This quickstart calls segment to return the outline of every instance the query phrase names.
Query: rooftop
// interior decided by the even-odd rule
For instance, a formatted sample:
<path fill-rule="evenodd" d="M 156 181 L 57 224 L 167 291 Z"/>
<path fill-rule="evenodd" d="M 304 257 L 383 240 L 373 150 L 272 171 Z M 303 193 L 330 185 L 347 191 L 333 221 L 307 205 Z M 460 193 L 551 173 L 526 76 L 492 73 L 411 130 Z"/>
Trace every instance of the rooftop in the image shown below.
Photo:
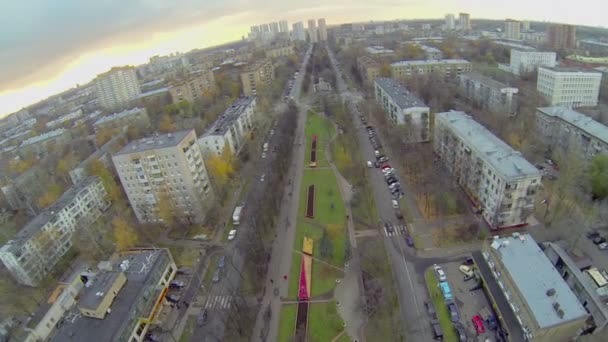
<path fill-rule="evenodd" d="M 216 119 L 209 127 L 203 135 L 204 136 L 217 135 L 221 135 L 223 136 L 238 119 L 243 112 L 255 101 L 255 97 L 244 96 L 237 99 L 230 107 L 225 110 L 223 114 Z"/>
<path fill-rule="evenodd" d="M 589 69 L 574 67 L 550 67 L 542 66 L 538 68 L 562 73 L 581 73 L 596 74 L 601 75 L 601 72 L 597 70 L 593 69 Z"/>
<path fill-rule="evenodd" d="M 523 299 L 527 304 L 531 312 L 541 329 L 560 324 L 587 316 L 587 313 L 572 291 L 551 263 L 534 239 L 528 234 L 514 234 L 513 236 L 499 237 L 495 236 L 490 246 L 495 250 L 506 270 L 517 287 Z"/>
<path fill-rule="evenodd" d="M 144 108 L 135 107 L 121 112 L 111 114 L 107 116 L 105 116 L 99 119 L 94 123 L 93 124 L 94 126 L 102 124 L 116 120 L 122 118 L 142 112 Z"/>
<path fill-rule="evenodd" d="M 391 66 L 399 66 L 420 65 L 444 64 L 469 64 L 471 63 L 463 59 L 440 59 L 438 60 L 416 60 L 402 61 L 396 62 L 391 64 Z"/>
<path fill-rule="evenodd" d="M 256 71 L 263 67 L 267 64 L 269 63 L 271 64 L 273 63 L 269 60 L 271 59 L 263 59 L 251 64 L 247 65 L 244 69 L 243 72 L 247 72 Z"/>
<path fill-rule="evenodd" d="M 66 133 L 66 129 L 60 128 L 55 130 L 47 132 L 27 139 L 22 142 L 21 146 L 25 146 L 38 143 L 55 137 L 60 136 L 65 133 Z"/>
<path fill-rule="evenodd" d="M 594 40 L 588 39 L 583 39 L 585 40 L 581 40 L 578 42 L 585 43 L 602 46 L 604 47 L 608 47 L 608 43 Z"/>
<path fill-rule="evenodd" d="M 434 47 L 421 44 L 417 44 L 417 46 L 421 48 L 424 51 L 430 53 L 441 53 L 441 50 L 437 48 Z"/>
<path fill-rule="evenodd" d="M 192 129 L 175 132 L 156 135 L 132 141 L 112 156 L 115 156 L 158 149 L 166 148 L 178 145 L 189 133 L 193 131 Z"/>
<path fill-rule="evenodd" d="M 160 94 L 169 92 L 169 88 L 167 87 L 164 87 L 157 89 L 141 93 L 138 97 L 139 98 L 143 98 Z"/>
<path fill-rule="evenodd" d="M 382 46 L 371 46 L 366 48 L 366 52 L 372 54 L 391 54 L 395 52 L 395 51 L 388 49 L 387 49 Z"/>
<path fill-rule="evenodd" d="M 572 125 L 606 143 L 608 143 L 608 127 L 594 120 L 586 115 L 565 107 L 553 106 L 555 107 L 545 107 L 537 108 L 537 110 L 546 115 L 556 117 Z"/>
<path fill-rule="evenodd" d="M 503 83 L 489 77 L 487 77 L 477 73 L 464 73 L 460 75 L 461 78 L 470 79 L 480 83 L 486 86 L 495 89 L 511 88 L 509 86 Z"/>
<path fill-rule="evenodd" d="M 61 211 L 77 197 L 81 191 L 89 186 L 93 183 L 100 181 L 98 177 L 94 176 L 88 176 L 90 177 L 85 177 L 79 182 L 71 187 L 59 197 L 59 199 L 31 220 L 9 241 L 0 249 L 4 250 L 8 250 L 14 253 L 20 248 L 23 243 L 27 241 L 33 236 L 48 222 L 55 216 L 55 214 Z"/>
<path fill-rule="evenodd" d="M 494 41 L 495 44 L 504 46 L 509 47 L 515 50 L 521 51 L 532 52 L 539 52 L 533 47 L 532 47 L 516 43 L 505 41 L 501 41 L 498 40 Z"/>
<path fill-rule="evenodd" d="M 380 87 L 396 102 L 398 106 L 402 108 L 421 107 L 427 107 L 424 102 L 398 82 L 390 78 L 376 78 L 375 83 Z"/>
<path fill-rule="evenodd" d="M 535 176 L 540 177 L 540 172 L 517 151 L 497 137 L 476 121 L 464 112 L 458 111 L 451 111 L 436 114 L 436 120 L 445 122 L 461 138 L 467 142 L 471 148 L 477 151 L 479 156 L 489 164 L 498 173 L 510 179 Z"/>
<path fill-rule="evenodd" d="M 371 57 L 369 56 L 362 56 L 358 58 L 358 62 L 361 64 L 362 64 L 367 67 L 374 66 L 379 67 L 380 65 L 380 63 Z"/>
<path fill-rule="evenodd" d="M 101 272 L 93 277 L 86 285 L 84 290 L 78 302 L 79 307 L 91 309 L 95 310 L 103 300 L 105 295 L 113 285 L 120 272 L 118 271 L 114 271 L 110 272 Z"/>

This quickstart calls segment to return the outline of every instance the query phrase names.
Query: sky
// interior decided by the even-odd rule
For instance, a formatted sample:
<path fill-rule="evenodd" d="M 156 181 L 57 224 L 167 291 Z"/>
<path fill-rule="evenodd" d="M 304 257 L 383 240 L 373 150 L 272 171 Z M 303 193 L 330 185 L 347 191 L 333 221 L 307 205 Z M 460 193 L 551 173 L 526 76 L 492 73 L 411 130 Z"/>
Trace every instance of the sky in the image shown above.
<path fill-rule="evenodd" d="M 119 65 L 136 65 L 144 63 L 152 56 L 188 51 L 239 39 L 248 32 L 251 25 L 288 19 L 290 28 L 293 22 L 325 17 L 328 25 L 358 21 L 427 18 L 441 18 L 447 13 L 469 12 L 473 21 L 476 18 L 502 19 L 507 18 L 560 22 L 598 26 L 608 26 L 605 0 L 578 0 L 575 7 L 570 0 L 312 0 L 47 0 L 30 0 L 26 1 L 1 1 L 0 6 L 0 22 L 3 28 L 0 32 L 0 117 L 50 96 L 91 80 L 97 75 Z"/>

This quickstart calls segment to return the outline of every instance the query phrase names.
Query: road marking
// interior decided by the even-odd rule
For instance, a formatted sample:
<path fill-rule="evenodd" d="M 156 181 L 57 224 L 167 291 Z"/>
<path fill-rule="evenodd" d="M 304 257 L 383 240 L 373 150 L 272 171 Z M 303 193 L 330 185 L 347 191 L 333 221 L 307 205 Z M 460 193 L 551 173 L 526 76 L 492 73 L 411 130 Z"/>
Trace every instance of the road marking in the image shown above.
<path fill-rule="evenodd" d="M 207 309 L 226 309 L 230 308 L 232 301 L 233 298 L 230 296 L 209 296 L 206 300 L 204 307 Z"/>

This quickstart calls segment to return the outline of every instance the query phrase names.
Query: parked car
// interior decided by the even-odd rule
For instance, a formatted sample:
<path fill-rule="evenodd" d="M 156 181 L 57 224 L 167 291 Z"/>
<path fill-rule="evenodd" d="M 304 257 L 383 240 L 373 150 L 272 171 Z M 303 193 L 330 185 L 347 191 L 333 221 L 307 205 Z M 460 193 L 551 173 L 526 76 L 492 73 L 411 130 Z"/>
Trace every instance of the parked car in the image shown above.
<path fill-rule="evenodd" d="M 181 297 L 175 294 L 167 294 L 165 297 L 167 301 L 174 304 L 178 303 Z"/>
<path fill-rule="evenodd" d="M 447 307 L 450 314 L 450 318 L 452 322 L 458 322 L 459 320 L 459 313 L 456 304 L 453 302 L 451 302 L 447 304 Z"/>
<path fill-rule="evenodd" d="M 466 342 L 467 340 L 466 330 L 462 324 L 460 323 L 454 323 L 453 325 L 456 331 L 456 334 L 459 342 Z"/>
<path fill-rule="evenodd" d="M 394 182 L 389 185 L 389 189 L 392 189 L 400 187 L 400 183 L 398 182 Z"/>
<path fill-rule="evenodd" d="M 206 323 L 208 314 L 206 309 L 201 309 L 201 310 L 198 315 L 197 320 L 197 325 L 200 327 L 204 325 Z"/>
<path fill-rule="evenodd" d="M 461 265 L 460 264 L 459 269 L 465 276 L 472 276 L 473 274 L 473 270 L 470 266 L 466 265 Z"/>
<path fill-rule="evenodd" d="M 600 232 L 594 231 L 590 231 L 586 233 L 586 237 L 592 240 L 600 236 L 599 233 Z"/>
<path fill-rule="evenodd" d="M 433 303 L 429 301 L 425 301 L 424 304 L 425 307 L 427 312 L 432 319 L 436 319 L 436 312 Z"/>
<path fill-rule="evenodd" d="M 398 220 L 402 220 L 404 218 L 402 213 L 398 210 L 395 210 L 395 215 Z"/>
<path fill-rule="evenodd" d="M 184 287 L 185 287 L 185 282 L 180 280 L 174 280 L 169 283 L 169 288 L 172 289 L 180 289 Z"/>
<path fill-rule="evenodd" d="M 220 271 L 218 268 L 214 273 L 212 280 L 213 283 L 218 283 L 220 280 Z"/>
<path fill-rule="evenodd" d="M 176 273 L 179 275 L 188 275 L 192 273 L 192 269 L 187 267 L 179 267 Z"/>
<path fill-rule="evenodd" d="M 594 244 L 598 245 L 607 241 L 606 240 L 605 238 L 601 236 L 596 236 L 598 237 L 593 238 L 593 240 L 592 240 Z"/>
<path fill-rule="evenodd" d="M 602 242 L 604 243 L 601 243 L 597 245 L 598 247 L 598 249 L 603 250 L 604 250 L 608 249 L 608 243 L 606 242 Z"/>
<path fill-rule="evenodd" d="M 386 179 L 386 183 L 389 185 L 391 185 L 399 182 L 398 181 L 395 177 L 390 177 Z"/>
<path fill-rule="evenodd" d="M 464 280 L 465 282 L 475 278 L 475 275 L 473 274 L 469 275 L 465 275 L 463 278 L 463 282 Z"/>
<path fill-rule="evenodd" d="M 233 230 L 230 230 L 228 236 L 228 241 L 234 240 L 235 237 L 237 232 L 234 228 Z"/>
<path fill-rule="evenodd" d="M 375 163 L 374 161 L 374 167 L 376 168 L 380 168 L 381 164 L 380 163 L 376 161 Z"/>
<path fill-rule="evenodd" d="M 443 333 L 440 325 L 439 322 L 435 321 L 434 321 L 430 323 L 432 324 L 431 325 L 433 336 L 433 338 L 436 340 L 442 340 L 443 338 Z"/>
<path fill-rule="evenodd" d="M 147 333 L 144 338 L 144 341 L 149 342 L 161 342 L 162 340 L 160 336 L 151 333 Z"/>
<path fill-rule="evenodd" d="M 485 325 L 487 326 L 489 330 L 493 330 L 497 329 L 498 325 L 496 318 L 493 314 L 491 314 L 487 316 L 485 320 Z"/>
<path fill-rule="evenodd" d="M 435 274 L 440 282 L 446 281 L 447 279 L 447 277 L 440 265 L 434 264 L 433 267 Z"/>
<path fill-rule="evenodd" d="M 383 169 L 381 170 L 387 169 L 391 169 L 392 167 L 388 164 L 384 163 L 386 164 L 383 164 L 381 168 Z"/>
<path fill-rule="evenodd" d="M 384 156 L 380 158 L 379 159 L 380 162 L 385 162 L 389 161 L 389 158 L 385 156 Z"/>
<path fill-rule="evenodd" d="M 485 329 L 483 320 L 480 315 L 476 315 L 472 317 L 472 321 L 474 326 L 477 333 L 477 334 L 481 334 L 485 333 Z"/>
<path fill-rule="evenodd" d="M 406 244 L 410 247 L 415 247 L 415 243 L 413 238 L 409 235 L 407 235 L 405 239 L 406 240 Z"/>
<path fill-rule="evenodd" d="M 470 266 L 474 265 L 474 261 L 472 257 L 471 256 L 467 256 L 464 260 L 462 264 L 464 265 L 468 265 Z"/>

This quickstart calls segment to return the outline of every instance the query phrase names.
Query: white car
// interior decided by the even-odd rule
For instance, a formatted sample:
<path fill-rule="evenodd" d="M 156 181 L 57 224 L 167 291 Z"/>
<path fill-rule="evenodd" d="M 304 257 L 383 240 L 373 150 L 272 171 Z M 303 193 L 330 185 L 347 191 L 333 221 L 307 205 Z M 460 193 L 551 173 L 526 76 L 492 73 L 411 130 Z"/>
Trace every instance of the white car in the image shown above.
<path fill-rule="evenodd" d="M 236 235 L 237 230 L 230 230 L 229 234 L 228 235 L 228 240 L 230 241 L 234 239 Z"/>
<path fill-rule="evenodd" d="M 262 174 L 260 178 L 260 181 L 263 182 L 264 182 L 265 178 L 265 174 Z"/>
<path fill-rule="evenodd" d="M 470 266 L 466 265 L 461 265 L 460 264 L 459 269 L 465 276 L 469 276 L 467 277 L 473 276 L 474 273 L 472 268 Z"/>
<path fill-rule="evenodd" d="M 263 152 L 261 156 L 261 158 L 264 158 L 262 159 L 266 158 L 266 152 Z"/>
<path fill-rule="evenodd" d="M 441 266 L 435 264 L 433 267 L 434 270 L 437 277 L 440 282 L 446 281 L 447 279 L 447 277 Z"/>

